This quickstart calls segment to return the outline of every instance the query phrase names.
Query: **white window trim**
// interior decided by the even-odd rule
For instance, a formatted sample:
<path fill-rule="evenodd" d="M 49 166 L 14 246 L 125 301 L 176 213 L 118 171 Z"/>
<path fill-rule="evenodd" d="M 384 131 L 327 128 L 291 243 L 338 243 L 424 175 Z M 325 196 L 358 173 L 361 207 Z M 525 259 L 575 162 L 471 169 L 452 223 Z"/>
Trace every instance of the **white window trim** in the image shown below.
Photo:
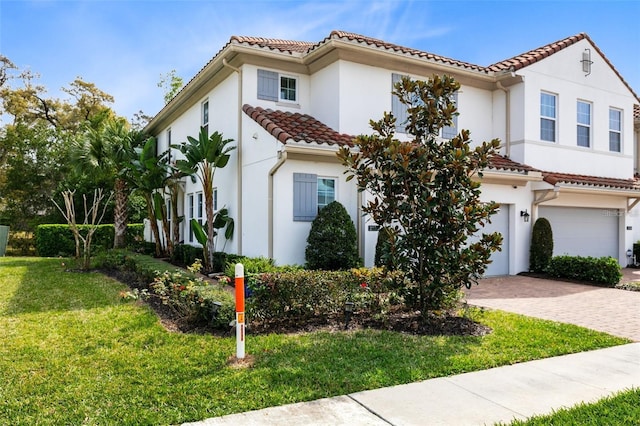
<path fill-rule="evenodd" d="M 576 102 L 576 133 L 578 127 L 583 127 L 588 128 L 589 146 L 583 146 L 578 144 L 578 135 L 576 134 L 576 145 L 580 148 L 590 149 L 593 148 L 593 131 L 592 127 L 593 119 L 593 103 L 589 101 L 578 99 Z M 578 121 L 578 106 L 580 103 L 585 104 L 589 106 L 589 124 L 585 124 Z"/>
<path fill-rule="evenodd" d="M 624 145 L 624 135 L 623 133 L 624 125 L 623 121 L 624 117 L 624 112 L 622 109 L 610 106 L 608 109 L 608 128 L 609 152 L 616 153 L 622 153 Z M 613 132 L 619 134 L 620 144 L 619 150 L 615 151 L 611 150 L 610 141 L 610 134 Z M 611 111 L 615 111 L 619 113 L 620 117 L 619 124 L 620 122 L 620 129 L 616 130 L 611 128 L 611 119 L 610 117 Z"/>
<path fill-rule="evenodd" d="M 299 78 L 293 75 L 287 74 L 278 73 L 278 102 L 280 103 L 298 105 L 299 103 Z M 291 79 L 295 81 L 295 100 L 282 99 L 282 78 L 286 78 Z"/>
<path fill-rule="evenodd" d="M 188 213 L 187 224 L 189 231 L 189 235 L 188 240 L 191 244 L 194 240 L 193 231 L 191 227 L 191 221 L 195 216 L 196 208 L 195 204 L 196 200 L 194 193 L 187 193 L 187 209 Z"/>
<path fill-rule="evenodd" d="M 547 143 L 558 143 L 559 139 L 558 129 L 559 113 L 559 98 L 558 94 L 546 91 L 542 90 L 544 91 L 540 91 L 540 95 L 544 94 L 555 97 L 555 117 L 553 117 L 542 115 L 541 110 L 539 113 L 539 136 L 541 141 Z M 541 120 L 546 119 L 554 122 L 554 140 L 547 140 L 542 138 L 542 131 Z M 541 106 L 541 100 L 539 96 L 539 101 L 538 105 Z"/>
<path fill-rule="evenodd" d="M 208 97 L 201 102 L 200 106 L 200 110 L 201 126 L 207 126 L 210 122 L 210 105 Z M 206 122 L 205 121 L 205 104 L 207 105 L 207 109 Z"/>
<path fill-rule="evenodd" d="M 339 200 L 338 199 L 338 186 L 339 180 L 337 177 L 333 176 L 323 176 L 319 175 L 317 176 L 318 184 L 316 192 L 316 199 L 319 195 L 320 181 L 321 179 L 332 180 L 334 181 L 334 194 L 333 201 Z M 318 212 L 320 209 L 320 205 L 318 202 Z"/>

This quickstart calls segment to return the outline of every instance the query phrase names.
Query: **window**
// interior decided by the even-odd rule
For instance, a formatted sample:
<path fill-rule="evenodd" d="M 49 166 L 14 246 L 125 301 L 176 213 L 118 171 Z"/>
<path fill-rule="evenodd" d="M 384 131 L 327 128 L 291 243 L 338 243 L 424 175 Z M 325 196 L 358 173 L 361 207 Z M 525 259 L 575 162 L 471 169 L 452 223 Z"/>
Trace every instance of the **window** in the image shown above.
<path fill-rule="evenodd" d="M 205 128 L 205 130 L 208 135 L 209 114 L 209 102 L 210 101 L 206 100 L 201 104 L 201 126 Z"/>
<path fill-rule="evenodd" d="M 399 74 L 393 73 L 392 76 L 392 108 L 391 108 L 393 116 L 396 118 L 396 131 L 402 133 L 406 133 L 406 123 L 408 119 L 408 107 L 401 102 L 400 100 L 393 92 L 395 89 L 395 84 L 401 81 L 404 76 Z"/>
<path fill-rule="evenodd" d="M 171 142 L 172 144 L 171 137 L 171 128 L 170 128 L 166 131 L 167 139 L 167 144 L 168 156 L 168 160 L 169 164 L 172 164 L 172 153 Z"/>
<path fill-rule="evenodd" d="M 297 83 L 296 79 L 291 77 L 281 76 L 280 79 L 280 99 L 283 100 L 294 102 L 296 101 L 296 83 Z"/>
<path fill-rule="evenodd" d="M 213 190 L 213 208 L 214 212 L 218 210 L 218 192 L 217 188 L 214 187 Z"/>
<path fill-rule="evenodd" d="M 591 104 L 586 102 L 581 101 L 577 101 L 577 145 L 581 147 L 590 147 L 591 131 Z"/>
<path fill-rule="evenodd" d="M 195 218 L 200 225 L 204 224 L 203 223 L 203 193 L 201 192 L 197 192 L 196 195 L 197 200 L 196 211 L 196 216 Z"/>
<path fill-rule="evenodd" d="M 458 116 L 457 114 L 453 116 L 452 121 L 453 121 L 452 126 L 444 126 L 442 129 L 442 138 L 447 139 L 451 139 L 458 135 Z M 452 96 L 452 100 L 457 107 L 458 101 L 458 94 L 456 91 Z"/>
<path fill-rule="evenodd" d="M 540 136 L 541 140 L 555 142 L 556 140 L 556 121 L 557 117 L 556 114 L 557 96 L 552 94 L 542 92 L 540 100 L 540 113 L 541 117 L 540 128 Z"/>
<path fill-rule="evenodd" d="M 194 237 L 192 228 L 191 227 L 191 220 L 192 218 L 193 220 L 195 211 L 194 210 L 194 195 L 195 194 L 191 193 L 187 195 L 188 201 L 188 213 L 187 224 L 189 231 L 189 235 L 188 240 L 189 242 L 193 242 L 193 237 Z"/>
<path fill-rule="evenodd" d="M 324 207 L 336 199 L 336 179 L 327 177 L 319 177 L 315 174 L 294 173 L 293 179 L 294 187 L 293 195 L 294 201 L 293 211 L 294 221 L 312 221 L 316 216 L 320 209 Z"/>
<path fill-rule="evenodd" d="M 257 95 L 258 99 L 274 101 L 297 102 L 297 78 L 292 76 L 282 75 L 276 72 L 258 69 L 258 91 Z"/>
<path fill-rule="evenodd" d="M 613 152 L 621 152 L 622 140 L 621 134 L 622 130 L 622 112 L 623 111 L 611 108 L 609 110 L 609 150 Z"/>

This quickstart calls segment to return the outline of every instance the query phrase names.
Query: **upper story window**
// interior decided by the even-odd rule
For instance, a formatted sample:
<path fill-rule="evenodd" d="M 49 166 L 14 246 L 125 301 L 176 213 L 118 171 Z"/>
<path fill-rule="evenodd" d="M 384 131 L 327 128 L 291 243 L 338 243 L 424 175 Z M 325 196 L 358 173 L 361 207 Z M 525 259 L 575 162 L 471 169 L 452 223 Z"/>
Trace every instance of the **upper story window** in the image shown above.
<path fill-rule="evenodd" d="M 213 190 L 213 208 L 214 212 L 218 210 L 218 191 L 217 187 L 214 187 Z"/>
<path fill-rule="evenodd" d="M 457 136 L 458 132 L 458 116 L 457 114 L 452 117 L 452 126 L 444 126 L 442 129 L 442 138 L 447 139 L 451 139 Z M 458 94 L 456 91 L 452 96 L 452 100 L 457 107 L 458 104 Z"/>
<path fill-rule="evenodd" d="M 622 111 L 614 108 L 609 108 L 609 150 L 613 152 L 621 152 L 622 140 Z"/>
<path fill-rule="evenodd" d="M 581 101 L 577 101 L 577 145 L 581 147 L 591 147 L 591 104 L 587 102 Z"/>
<path fill-rule="evenodd" d="M 172 146 L 171 148 L 172 140 L 172 135 L 171 128 L 168 128 L 166 132 L 167 140 L 167 144 L 168 158 L 169 164 L 173 164 L 172 151 Z"/>
<path fill-rule="evenodd" d="M 257 95 L 258 99 L 268 100 L 273 101 L 296 102 L 298 101 L 297 92 L 297 78 L 289 75 L 282 75 L 276 72 L 258 69 L 258 91 Z"/>
<path fill-rule="evenodd" d="M 540 103 L 540 136 L 541 140 L 555 142 L 556 140 L 557 112 L 557 95 L 541 92 Z"/>
<path fill-rule="evenodd" d="M 406 133 L 406 125 L 408 118 L 408 110 L 407 106 L 403 104 L 397 96 L 393 94 L 395 84 L 402 80 L 403 75 L 394 73 L 392 75 L 392 95 L 391 93 L 392 100 L 391 104 L 392 104 L 391 112 L 396 119 L 396 131 L 402 133 Z"/>
<path fill-rule="evenodd" d="M 204 127 L 208 135 L 209 114 L 209 102 L 210 101 L 206 100 L 202 102 L 201 107 L 201 126 Z"/>
<path fill-rule="evenodd" d="M 189 243 L 194 241 L 194 236 L 193 231 L 191 225 L 191 219 L 195 218 L 194 198 L 194 194 L 190 193 L 187 197 L 187 205 L 188 203 L 187 209 L 188 211 L 187 224 L 189 231 L 188 239 Z"/>

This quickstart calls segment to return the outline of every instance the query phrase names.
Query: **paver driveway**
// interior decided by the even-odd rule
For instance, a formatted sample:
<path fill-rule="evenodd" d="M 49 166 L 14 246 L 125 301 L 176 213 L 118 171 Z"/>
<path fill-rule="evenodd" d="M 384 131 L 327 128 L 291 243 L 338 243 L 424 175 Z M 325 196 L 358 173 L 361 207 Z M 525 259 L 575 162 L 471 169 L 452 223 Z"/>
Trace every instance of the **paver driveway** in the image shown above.
<path fill-rule="evenodd" d="M 640 292 L 593 286 L 522 276 L 505 276 L 482 279 L 479 284 L 466 291 L 467 302 L 473 305 L 502 310 L 539 318 L 574 324 L 640 342 Z M 625 276 L 633 279 L 634 270 L 624 270 Z"/>

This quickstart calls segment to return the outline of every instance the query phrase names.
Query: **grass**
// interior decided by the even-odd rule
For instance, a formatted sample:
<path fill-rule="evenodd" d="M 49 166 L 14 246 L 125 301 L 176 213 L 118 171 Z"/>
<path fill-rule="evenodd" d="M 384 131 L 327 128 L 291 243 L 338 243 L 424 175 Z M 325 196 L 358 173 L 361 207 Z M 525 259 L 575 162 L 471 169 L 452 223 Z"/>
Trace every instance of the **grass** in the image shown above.
<path fill-rule="evenodd" d="M 558 410 L 549 415 L 535 416 L 524 421 L 516 420 L 509 424 L 511 426 L 537 426 L 560 425 L 577 425 L 584 426 L 591 425 L 595 426 L 606 425 L 627 425 L 631 426 L 640 424 L 640 388 L 624 391 L 590 404 L 582 403 L 572 408 Z"/>
<path fill-rule="evenodd" d="M 373 330 L 339 333 L 320 332 L 307 334 L 254 336 L 248 331 L 246 352 L 255 359 L 252 368 L 235 368 L 227 362 L 235 353 L 235 339 L 203 335 L 188 335 L 166 332 L 152 311 L 142 304 L 122 300 L 118 295 L 127 288 L 120 283 L 98 273 L 64 272 L 58 259 L 28 258 L 0 258 L 0 394 L 0 424 L 24 425 L 73 424 L 172 424 L 295 402 L 310 400 L 564 354 L 623 344 L 626 340 L 575 326 L 534 319 L 498 311 L 469 311 L 473 318 L 493 328 L 492 334 L 482 337 L 440 336 L 416 336 Z"/>

